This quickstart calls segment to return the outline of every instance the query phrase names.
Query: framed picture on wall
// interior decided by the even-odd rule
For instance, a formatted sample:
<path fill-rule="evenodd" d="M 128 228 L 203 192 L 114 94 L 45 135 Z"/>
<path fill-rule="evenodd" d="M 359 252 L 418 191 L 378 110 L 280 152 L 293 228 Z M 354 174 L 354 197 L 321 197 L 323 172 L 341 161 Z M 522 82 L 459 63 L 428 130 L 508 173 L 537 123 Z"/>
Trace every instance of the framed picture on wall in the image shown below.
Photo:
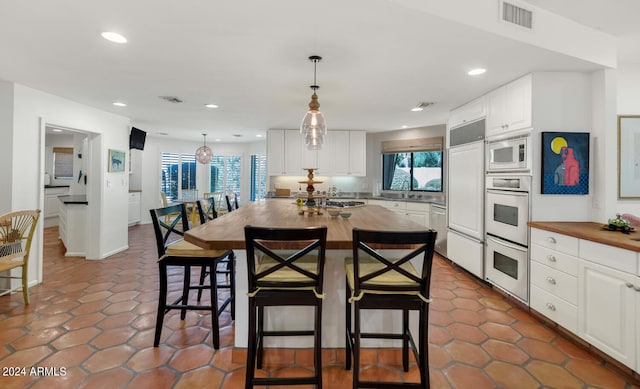
<path fill-rule="evenodd" d="M 640 116 L 628 116 L 620 115 L 618 118 L 618 198 L 640 198 Z"/>
<path fill-rule="evenodd" d="M 542 194 L 583 195 L 588 194 L 589 184 L 589 133 L 561 132 L 542 132 Z"/>
<path fill-rule="evenodd" d="M 126 152 L 112 149 L 109 149 L 108 156 L 108 172 L 124 172 L 125 168 L 125 153 Z"/>

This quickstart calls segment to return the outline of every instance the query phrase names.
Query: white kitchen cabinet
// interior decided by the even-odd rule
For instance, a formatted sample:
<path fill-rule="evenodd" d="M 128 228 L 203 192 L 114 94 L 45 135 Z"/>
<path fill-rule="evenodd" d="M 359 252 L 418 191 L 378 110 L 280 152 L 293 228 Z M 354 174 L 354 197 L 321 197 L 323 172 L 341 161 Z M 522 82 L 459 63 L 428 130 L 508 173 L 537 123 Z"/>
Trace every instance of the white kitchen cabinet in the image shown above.
<path fill-rule="evenodd" d="M 628 250 L 549 231 L 531 228 L 531 298 L 530 303 L 532 308 L 570 331 L 613 358 L 636 371 L 640 370 L 640 277 L 638 277 L 638 253 Z"/>
<path fill-rule="evenodd" d="M 308 174 L 302 169 L 307 168 L 317 168 L 317 152 L 314 150 L 308 150 L 304 144 L 304 139 L 298 130 L 269 130 L 267 134 L 267 171 L 269 176 L 280 176 L 284 175 L 293 176 L 305 176 Z"/>
<path fill-rule="evenodd" d="M 431 229 L 430 222 L 431 203 L 410 202 L 406 202 L 406 214 L 408 218 L 426 227 Z"/>
<path fill-rule="evenodd" d="M 482 97 L 476 99 L 457 108 L 451 111 L 448 122 L 448 128 L 453 128 L 465 123 L 471 122 L 478 119 L 483 118 L 486 114 L 486 109 L 485 96 L 480 96 Z"/>
<path fill-rule="evenodd" d="M 510 132 L 528 128 L 532 126 L 532 75 L 528 74 L 487 94 L 486 96 L 487 112 L 486 133 L 487 137 L 499 136 Z"/>
<path fill-rule="evenodd" d="M 128 199 L 128 225 L 131 226 L 141 221 L 141 192 L 130 192 Z"/>
<path fill-rule="evenodd" d="M 579 264 L 579 299 L 578 303 L 579 323 L 579 330 L 578 335 L 599 349 L 627 366 L 636 369 L 636 299 L 638 294 L 633 287 L 636 280 L 635 275 L 620 271 L 585 260 L 581 260 Z"/>
<path fill-rule="evenodd" d="M 366 176 L 366 133 L 363 131 L 329 131 L 325 138 L 325 143 L 317 153 L 317 161 L 318 170 L 317 175 L 322 176 Z"/>
<path fill-rule="evenodd" d="M 66 249 L 65 256 L 86 256 L 86 248 L 87 204 L 64 203 L 64 200 L 60 199 L 59 226 L 59 236 L 62 241 Z"/>
<path fill-rule="evenodd" d="M 43 212 L 44 220 L 44 227 L 50 227 L 58 225 L 59 217 L 58 219 L 59 213 L 60 203 L 57 196 L 66 195 L 69 191 L 69 187 L 50 187 L 44 189 L 44 208 Z"/>

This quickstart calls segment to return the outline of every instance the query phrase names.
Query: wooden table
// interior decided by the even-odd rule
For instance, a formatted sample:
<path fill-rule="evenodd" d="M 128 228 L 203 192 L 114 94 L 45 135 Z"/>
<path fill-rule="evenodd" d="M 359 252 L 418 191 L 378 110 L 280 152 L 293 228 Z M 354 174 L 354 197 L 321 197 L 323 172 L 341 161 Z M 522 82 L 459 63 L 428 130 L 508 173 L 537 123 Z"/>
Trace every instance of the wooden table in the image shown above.
<path fill-rule="evenodd" d="M 247 339 L 247 274 L 244 229 L 245 225 L 296 228 L 326 225 L 328 229 L 324 289 L 326 293 L 323 311 L 323 347 L 344 347 L 344 322 L 345 280 L 343 262 L 344 256 L 351 256 L 352 240 L 352 229 L 356 227 L 366 229 L 398 231 L 425 230 L 424 226 L 410 220 L 404 215 L 397 214 L 381 206 L 373 205 L 343 209 L 352 214 L 350 218 L 330 217 L 326 211 L 321 215 L 299 215 L 297 205 L 290 199 L 271 199 L 263 201 L 250 203 L 207 223 L 194 227 L 185 233 L 185 240 L 207 249 L 233 249 L 237 257 L 235 343 L 236 347 L 246 347 Z M 284 325 L 293 328 L 312 328 L 311 311 L 305 307 L 285 307 L 267 313 L 265 321 L 267 327 L 280 328 Z M 377 312 L 372 314 L 370 320 L 366 320 L 367 315 L 363 313 L 363 322 L 372 325 L 368 330 L 377 331 L 398 331 L 401 327 L 401 315 Z M 293 339 L 286 337 L 277 337 L 264 340 L 267 347 L 311 347 L 311 339 Z M 397 346 L 393 341 L 375 343 L 382 346 Z M 412 322 L 418 322 L 412 318 Z"/>

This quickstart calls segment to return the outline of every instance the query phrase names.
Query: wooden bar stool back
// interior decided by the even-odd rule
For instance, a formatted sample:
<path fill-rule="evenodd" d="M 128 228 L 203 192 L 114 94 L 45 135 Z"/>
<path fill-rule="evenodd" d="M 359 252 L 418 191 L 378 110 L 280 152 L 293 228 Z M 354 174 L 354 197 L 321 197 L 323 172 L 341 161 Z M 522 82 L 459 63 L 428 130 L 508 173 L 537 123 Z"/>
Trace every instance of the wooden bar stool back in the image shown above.
<path fill-rule="evenodd" d="M 303 228 L 268 228 L 245 226 L 245 238 L 247 261 L 249 309 L 247 365 L 246 370 L 246 389 L 258 385 L 308 385 L 313 384 L 318 388 L 322 388 L 321 330 L 324 268 L 327 230 L 326 226 Z M 255 378 L 255 368 L 261 369 L 265 336 L 314 336 L 314 373 L 313 377 Z M 264 308 L 275 306 L 314 306 L 314 330 L 265 330 L 264 319 Z"/>
<path fill-rule="evenodd" d="M 184 240 L 183 235 L 189 228 L 185 204 L 179 204 L 171 206 L 150 210 L 157 246 L 160 277 L 159 297 L 154 342 L 154 348 L 159 345 L 165 314 L 171 310 L 181 310 L 181 320 L 185 320 L 186 310 L 206 310 L 211 311 L 212 321 L 212 335 L 214 348 L 218 350 L 220 343 L 218 317 L 231 300 L 231 295 L 220 307 L 218 302 L 216 277 L 210 277 L 209 285 L 203 285 L 204 278 L 201 271 L 201 284 L 191 285 L 191 267 L 215 269 L 219 262 L 233 256 L 233 252 L 229 250 L 205 250 Z M 167 302 L 168 280 L 168 267 L 183 267 L 183 286 L 182 295 L 173 302 Z M 210 305 L 189 305 L 189 291 L 194 290 L 202 291 L 209 288 L 211 301 Z M 174 214 L 178 215 L 168 224 L 164 222 L 165 216 Z"/>
<path fill-rule="evenodd" d="M 350 370 L 353 356 L 353 388 L 429 388 L 428 359 L 428 321 L 430 280 L 436 233 L 434 230 L 418 231 L 372 231 L 353 228 L 353 256 L 345 259 L 346 285 L 346 369 Z M 420 383 L 380 382 L 360 381 L 360 360 L 361 340 L 364 338 L 401 340 L 402 346 L 402 365 L 405 372 L 409 370 L 409 345 L 412 349 L 420 374 Z M 402 312 L 402 333 L 365 333 L 361 331 L 361 310 L 398 310 Z M 415 342 L 409 328 L 409 311 L 419 311 L 418 343 Z M 415 269 L 421 267 L 420 273 Z"/>

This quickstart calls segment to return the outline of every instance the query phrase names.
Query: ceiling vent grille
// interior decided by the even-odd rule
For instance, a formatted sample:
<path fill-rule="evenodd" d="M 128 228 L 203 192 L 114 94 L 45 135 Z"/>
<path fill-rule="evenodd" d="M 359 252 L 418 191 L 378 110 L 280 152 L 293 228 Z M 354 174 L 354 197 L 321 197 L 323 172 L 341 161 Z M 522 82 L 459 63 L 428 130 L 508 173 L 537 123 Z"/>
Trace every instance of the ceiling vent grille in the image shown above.
<path fill-rule="evenodd" d="M 502 2 L 502 20 L 511 23 L 515 24 L 528 29 L 532 29 L 533 19 L 533 12 L 530 10 L 528 10 L 507 2 Z"/>
<path fill-rule="evenodd" d="M 181 103 L 184 101 L 179 98 L 175 96 L 159 96 L 159 98 L 164 100 L 168 102 L 175 103 Z"/>

